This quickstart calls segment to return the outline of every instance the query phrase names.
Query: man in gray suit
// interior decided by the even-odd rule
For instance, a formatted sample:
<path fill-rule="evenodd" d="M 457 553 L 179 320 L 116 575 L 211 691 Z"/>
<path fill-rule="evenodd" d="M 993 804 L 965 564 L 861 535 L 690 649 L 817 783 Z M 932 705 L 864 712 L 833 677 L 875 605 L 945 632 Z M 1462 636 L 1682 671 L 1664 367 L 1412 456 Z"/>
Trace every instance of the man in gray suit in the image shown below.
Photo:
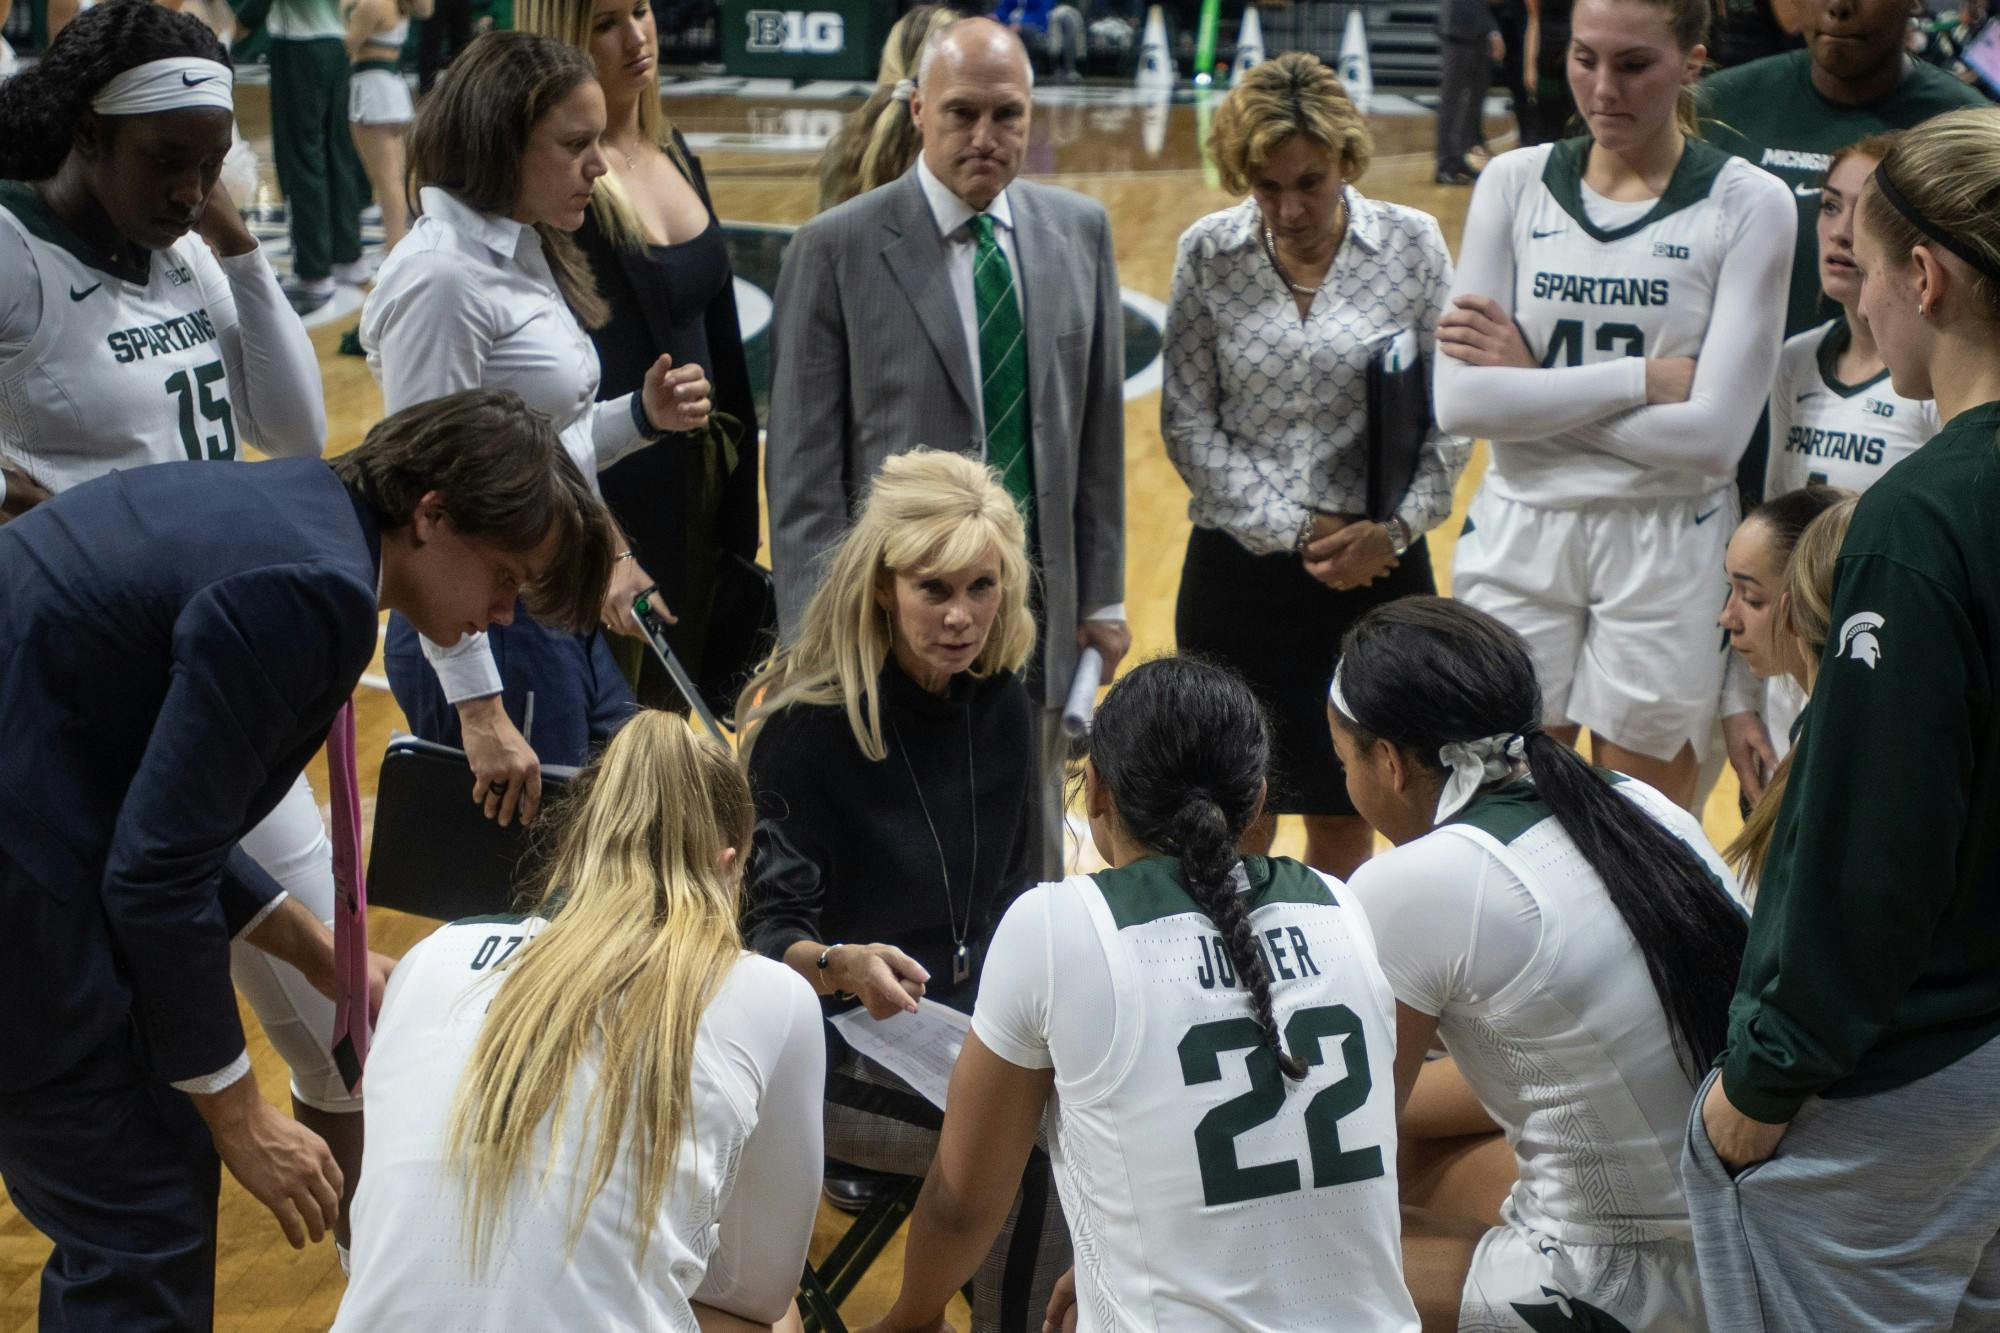
<path fill-rule="evenodd" d="M 1101 652 L 1107 680 L 1131 643 L 1123 612 L 1123 319 L 1108 219 L 1102 205 L 1066 190 L 1016 180 L 1028 139 L 1032 72 L 1018 36 L 990 19 L 964 19 L 938 33 L 924 53 L 910 110 L 924 142 L 919 160 L 902 178 L 833 209 L 798 230 L 785 258 L 775 297 L 767 481 L 781 626 L 793 633 L 819 576 L 818 559 L 841 539 L 864 489 L 885 457 L 922 445 L 961 450 L 996 466 L 1027 517 L 1041 581 L 1036 600 L 1043 647 L 1029 684 L 1041 703 L 1043 790 L 1037 813 L 1046 876 L 1059 876 L 1063 846 L 1060 711 L 1081 647 Z"/>

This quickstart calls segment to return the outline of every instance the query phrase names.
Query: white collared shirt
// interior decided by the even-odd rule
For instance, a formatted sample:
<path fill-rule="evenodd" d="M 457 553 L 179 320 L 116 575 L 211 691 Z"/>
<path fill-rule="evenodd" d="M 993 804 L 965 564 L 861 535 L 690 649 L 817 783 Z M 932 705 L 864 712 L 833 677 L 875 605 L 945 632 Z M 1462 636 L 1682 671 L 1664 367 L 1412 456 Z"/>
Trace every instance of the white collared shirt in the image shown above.
<path fill-rule="evenodd" d="M 916 169 L 920 185 L 944 243 L 948 277 L 959 312 L 973 380 L 973 404 L 981 438 L 985 432 L 978 319 L 974 281 L 978 238 L 968 224 L 977 212 L 935 176 L 920 153 Z M 1002 190 L 984 211 L 995 220 L 994 239 L 1008 263 L 1024 325 L 1028 317 L 1013 217 L 1006 189 Z M 1124 620 L 1123 602 L 1085 611 L 1083 620 Z"/>
<path fill-rule="evenodd" d="M 1415 331 L 1425 357 L 1435 358 L 1435 330 L 1452 282 L 1451 263 L 1436 219 L 1415 209 L 1370 199 L 1349 185 L 1344 193 L 1349 230 L 1304 318 L 1264 248 L 1262 216 L 1254 199 L 1197 220 L 1181 237 L 1164 334 L 1161 428 L 1166 451 L 1191 491 L 1190 517 L 1197 526 L 1224 530 L 1255 555 L 1290 551 L 1304 519 L 1312 512 L 1363 514 L 1366 506 L 1367 367 L 1376 341 L 1404 330 Z M 1455 484 L 1470 455 L 1471 442 L 1433 427 L 1423 447 L 1415 475 L 1397 512 L 1414 538 L 1446 520 Z"/>
<path fill-rule="evenodd" d="M 594 345 L 559 291 L 537 232 L 522 222 L 473 210 L 442 188 L 426 187 L 420 192 L 421 215 L 382 267 L 363 308 L 359 335 L 371 371 L 381 384 L 388 413 L 475 387 L 509 388 L 556 424 L 564 447 L 595 489 L 596 473 L 649 442 L 633 422 L 631 395 L 597 403 L 600 362 Z M 465 636 L 449 647 L 423 643 L 449 702 L 499 693 L 501 679 L 483 634 Z"/>

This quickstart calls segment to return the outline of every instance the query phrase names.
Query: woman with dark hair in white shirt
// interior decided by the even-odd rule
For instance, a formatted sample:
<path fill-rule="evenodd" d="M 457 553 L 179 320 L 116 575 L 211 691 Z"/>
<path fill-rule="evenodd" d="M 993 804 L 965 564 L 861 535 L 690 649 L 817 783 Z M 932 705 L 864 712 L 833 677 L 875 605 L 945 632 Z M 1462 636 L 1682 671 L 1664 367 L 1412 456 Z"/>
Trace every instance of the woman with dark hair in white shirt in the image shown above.
<path fill-rule="evenodd" d="M 420 111 L 411 138 L 411 177 L 420 184 L 419 220 L 384 266 L 364 309 L 359 335 L 390 411 L 476 385 L 512 388 L 556 422 L 566 447 L 588 477 L 667 433 L 699 429 L 707 421 L 709 385 L 700 368 L 657 359 L 639 391 L 607 402 L 595 402 L 600 362 L 584 327 L 603 321 L 606 308 L 568 234 L 581 224 L 595 180 L 607 170 L 599 148 L 606 107 L 590 58 L 558 40 L 509 31 L 479 38 L 456 62 Z M 423 641 L 406 621 L 391 617 L 385 656 L 392 689 L 417 735 L 465 748 L 476 779 L 474 796 L 492 816 L 531 818 L 539 798 L 539 763 L 579 764 L 630 714 L 633 698 L 600 636 L 576 637 L 519 619 L 488 634 L 468 633 L 449 646 Z M 620 549 L 604 611 L 604 627 L 636 632 L 629 608 L 651 582 L 627 549 Z"/>

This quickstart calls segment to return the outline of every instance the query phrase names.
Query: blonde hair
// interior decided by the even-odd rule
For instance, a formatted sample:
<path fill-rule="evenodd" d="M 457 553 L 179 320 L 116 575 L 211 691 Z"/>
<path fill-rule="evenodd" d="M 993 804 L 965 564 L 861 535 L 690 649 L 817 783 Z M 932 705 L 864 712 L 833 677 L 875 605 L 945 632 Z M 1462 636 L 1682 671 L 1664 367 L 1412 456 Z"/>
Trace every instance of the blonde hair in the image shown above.
<path fill-rule="evenodd" d="M 814 211 L 821 212 L 900 177 L 917 157 L 922 143 L 909 111 L 909 86 L 915 82 L 919 57 L 931 37 L 963 16 L 946 5 L 926 5 L 914 7 L 891 27 L 881 55 L 875 87 L 866 101 L 849 114 L 827 145 L 820 160 L 818 200 Z"/>
<path fill-rule="evenodd" d="M 1345 183 L 1356 183 L 1366 172 L 1372 153 L 1372 141 L 1365 122 L 1334 71 L 1309 53 L 1289 52 L 1254 66 L 1237 81 L 1214 114 L 1208 148 L 1226 190 L 1237 195 L 1249 194 L 1253 178 L 1288 139 L 1301 133 L 1335 157 Z"/>
<path fill-rule="evenodd" d="M 993 469 L 960 454 L 921 448 L 887 459 L 871 485 L 860 517 L 828 558 L 824 577 L 807 605 L 795 643 L 778 649 L 743 691 L 737 714 L 745 720 L 741 745 L 746 757 L 765 719 L 791 706 L 844 705 L 856 742 L 869 760 L 885 759 L 877 681 L 891 650 L 893 613 L 879 605 L 876 594 L 898 574 L 922 576 L 965 569 L 996 551 L 1000 564 L 1000 607 L 985 643 L 967 672 L 976 678 L 1023 669 L 1034 646 L 1035 628 L 1027 607 L 1028 561 L 1024 520 Z"/>
<path fill-rule="evenodd" d="M 1925 219 L 1983 260 L 1984 271 L 1955 255 L 1970 277 L 1972 295 L 1985 321 L 2000 319 L 2000 237 L 2000 115 L 1991 108 L 1968 108 L 1940 114 L 1896 136 L 1877 167 Z M 1903 216 L 1872 181 L 1862 195 L 1861 218 L 1881 241 L 1894 262 L 1907 266 L 1910 251 L 1920 243 L 1938 251 L 1945 250 Z"/>
<path fill-rule="evenodd" d="M 1804 527 L 1786 562 L 1782 584 L 1786 626 L 1796 639 L 1807 676 L 1804 686 L 1809 693 L 1830 633 L 1834 571 L 1858 499 L 1852 495 L 1831 505 Z M 1737 836 L 1722 853 L 1743 881 L 1746 901 L 1754 902 L 1757 882 L 1762 876 L 1785 793 L 1795 750 L 1787 752 Z"/>
<path fill-rule="evenodd" d="M 515 0 L 515 28 L 555 39 L 590 57 L 593 11 L 591 0 Z M 617 249 L 638 251 L 653 242 L 616 172 L 607 171 L 592 186 L 591 212 L 600 229 Z M 641 136 L 661 149 L 692 185 L 693 169 L 674 141 L 674 127 L 666 115 L 658 94 L 639 97 L 638 117 Z"/>
<path fill-rule="evenodd" d="M 575 1075 L 588 1058 L 598 1066 L 583 1115 L 596 1126 L 596 1152 L 574 1193 L 567 1245 L 574 1250 L 589 1210 L 621 1160 L 633 1168 L 632 1232 L 635 1263 L 643 1262 L 691 1115 L 691 1073 L 698 1022 L 743 949 L 737 923 L 741 860 L 722 868 L 726 848 L 746 852 L 756 816 L 747 780 L 736 757 L 714 740 L 696 735 L 678 715 L 648 710 L 635 715 L 575 783 L 556 814 L 555 853 L 542 876 L 533 911 L 552 919 L 526 945 L 496 966 L 502 971 L 450 1114 L 447 1158 L 459 1175 L 475 1271 L 489 1255 L 506 1202 L 529 1172 L 538 1130 L 550 1127 L 536 1186 L 545 1186 L 563 1151 Z"/>

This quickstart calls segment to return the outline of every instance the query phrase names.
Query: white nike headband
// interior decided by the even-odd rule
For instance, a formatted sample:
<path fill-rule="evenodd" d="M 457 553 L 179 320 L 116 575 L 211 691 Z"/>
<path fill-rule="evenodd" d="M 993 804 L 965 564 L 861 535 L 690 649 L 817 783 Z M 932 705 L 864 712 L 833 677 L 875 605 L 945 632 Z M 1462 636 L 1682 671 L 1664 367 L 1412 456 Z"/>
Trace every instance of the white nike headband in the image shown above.
<path fill-rule="evenodd" d="M 233 76 L 229 67 L 217 61 L 196 57 L 170 57 L 147 62 L 123 71 L 107 82 L 90 101 L 91 109 L 101 115 L 141 115 L 191 108 L 216 108 L 233 112 Z"/>
<path fill-rule="evenodd" d="M 1518 733 L 1506 733 L 1463 742 L 1448 742 L 1440 748 L 1438 759 L 1449 775 L 1440 791 L 1433 822 L 1442 825 L 1467 806 L 1482 788 L 1518 774 L 1525 762 L 1525 737 Z M 1341 663 L 1337 664 L 1329 688 L 1329 703 L 1348 721 L 1362 726 L 1347 702 L 1341 687 Z"/>

